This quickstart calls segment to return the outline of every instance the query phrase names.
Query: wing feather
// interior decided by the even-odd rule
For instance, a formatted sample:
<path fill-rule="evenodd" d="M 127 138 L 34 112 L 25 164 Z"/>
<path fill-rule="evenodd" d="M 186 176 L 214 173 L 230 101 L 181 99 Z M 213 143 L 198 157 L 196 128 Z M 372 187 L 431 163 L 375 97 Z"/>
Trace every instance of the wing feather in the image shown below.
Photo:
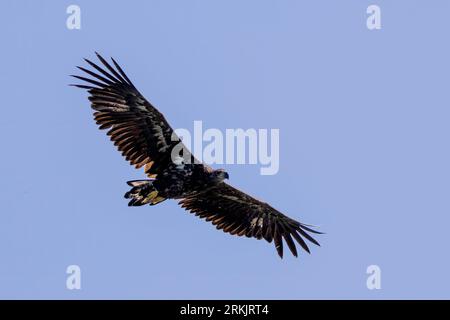
<path fill-rule="evenodd" d="M 318 245 L 320 244 L 306 232 L 310 232 L 320 234 L 320 232 L 304 226 L 304 225 L 286 216 L 266 203 L 262 202 L 225 183 L 223 183 L 218 186 L 211 189 L 205 192 L 194 194 L 181 200 L 179 203 L 181 207 L 215 225 L 217 229 L 222 230 L 233 235 L 252 237 L 258 239 L 264 239 L 270 243 L 273 241 L 279 257 L 283 257 L 283 239 L 294 256 L 298 255 L 297 249 L 294 240 L 309 254 L 310 251 L 304 239 Z"/>
<path fill-rule="evenodd" d="M 93 71 L 83 67 L 77 67 L 92 78 L 76 75 L 74 77 L 89 84 L 74 84 L 74 86 L 88 90 L 92 109 L 94 109 L 94 119 L 100 130 L 109 129 L 107 133 L 114 144 L 126 159 L 137 168 L 145 167 L 146 174 L 153 178 L 171 162 L 171 153 L 173 149 L 180 141 L 162 114 L 149 102 L 142 96 L 116 61 L 112 59 L 113 66 L 97 53 L 96 54 L 103 67 L 87 59 L 84 60 L 95 70 Z M 187 157 L 195 158 L 189 153 Z M 187 148 L 183 147 L 184 153 Z"/>

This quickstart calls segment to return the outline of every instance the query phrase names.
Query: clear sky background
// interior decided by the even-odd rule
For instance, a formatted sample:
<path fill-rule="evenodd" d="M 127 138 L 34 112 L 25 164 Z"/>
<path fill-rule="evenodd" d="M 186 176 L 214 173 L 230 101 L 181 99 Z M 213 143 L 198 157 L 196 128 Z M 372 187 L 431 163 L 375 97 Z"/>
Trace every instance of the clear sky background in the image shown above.
<path fill-rule="evenodd" d="M 360 1 L 236 1 L 205 1 L 44 1 L 2 1 L 0 14 L 1 102 L 0 132 L 2 148 L 0 160 L 0 298 L 179 298 L 265 298 L 269 299 L 330 298 L 450 298 L 449 254 L 450 196 L 450 103 L 449 1 Z M 275 176 L 261 176 L 256 165 L 227 165 L 232 184 L 268 202 L 295 219 L 316 225 L 328 234 L 317 237 L 323 247 L 313 247 L 311 255 L 301 253 L 298 260 L 288 255 L 281 261 L 271 243 L 227 235 L 168 201 L 154 207 L 129 208 L 123 195 L 128 189 L 125 180 L 144 178 L 143 173 L 128 165 L 105 135 L 94 125 L 86 92 L 67 86 L 83 57 L 94 58 L 94 50 L 116 58 L 142 93 L 164 113 L 174 128 L 192 128 L 193 120 L 202 120 L 205 128 L 280 128 L 280 172 Z M 82 290 L 66 290 L 66 266 L 78 264 L 82 271 Z M 382 30 L 369 31 L 366 26 L 366 7 L 378 3 L 382 14 Z M 382 269 L 381 291 L 366 289 L 366 268 L 374 263 Z M 81 30 L 66 29 L 66 7 L 72 3 L 81 6 Z"/>

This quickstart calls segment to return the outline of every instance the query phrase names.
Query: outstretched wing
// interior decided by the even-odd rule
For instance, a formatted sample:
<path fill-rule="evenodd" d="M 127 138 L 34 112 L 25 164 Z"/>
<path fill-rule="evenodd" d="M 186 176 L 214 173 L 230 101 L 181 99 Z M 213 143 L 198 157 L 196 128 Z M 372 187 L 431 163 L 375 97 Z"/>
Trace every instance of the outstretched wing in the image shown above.
<path fill-rule="evenodd" d="M 93 78 L 72 75 L 73 77 L 85 81 L 87 85 L 75 84 L 74 86 L 88 90 L 92 109 L 95 109 L 94 118 L 100 129 L 109 129 L 107 133 L 118 149 L 127 160 L 138 169 L 145 165 L 145 173 L 150 177 L 155 177 L 171 160 L 171 153 L 174 147 L 181 142 L 162 114 L 142 96 L 117 63 L 111 58 L 114 68 L 102 57 L 96 53 L 99 60 L 103 64 L 103 68 L 85 58 L 85 60 L 96 72 L 81 67 L 77 67 Z M 183 145 L 184 158 L 196 161 Z"/>
<path fill-rule="evenodd" d="M 270 243 L 273 239 L 277 251 L 280 257 L 283 258 L 283 238 L 294 256 L 297 256 L 297 250 L 293 238 L 297 241 L 303 249 L 309 253 L 309 249 L 304 239 L 318 245 L 320 244 L 307 233 L 313 233 L 320 234 L 320 232 L 313 230 L 306 225 L 298 222 L 286 216 L 266 203 L 260 201 L 235 188 L 225 183 L 221 184 L 205 192 L 190 196 L 178 202 L 182 207 L 216 226 L 216 228 L 233 235 L 252 237 L 259 239 L 264 239 Z"/>

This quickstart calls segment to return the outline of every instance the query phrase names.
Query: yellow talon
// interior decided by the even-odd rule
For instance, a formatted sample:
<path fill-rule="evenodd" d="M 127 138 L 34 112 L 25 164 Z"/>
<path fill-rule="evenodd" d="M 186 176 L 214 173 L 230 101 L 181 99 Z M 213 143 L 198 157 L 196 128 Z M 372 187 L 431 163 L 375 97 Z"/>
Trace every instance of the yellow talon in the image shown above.
<path fill-rule="evenodd" d="M 158 196 L 153 200 L 152 200 L 151 204 L 157 204 L 165 200 L 166 198 L 159 196 Z"/>

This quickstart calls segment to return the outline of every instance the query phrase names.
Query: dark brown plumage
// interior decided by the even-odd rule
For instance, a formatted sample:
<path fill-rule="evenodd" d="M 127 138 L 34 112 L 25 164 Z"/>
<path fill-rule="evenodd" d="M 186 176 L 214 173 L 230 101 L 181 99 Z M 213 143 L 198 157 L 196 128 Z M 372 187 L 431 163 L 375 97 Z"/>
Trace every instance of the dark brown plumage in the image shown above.
<path fill-rule="evenodd" d="M 259 239 L 264 239 L 270 243 L 273 240 L 278 253 L 282 258 L 283 254 L 283 249 L 282 238 L 285 240 L 293 255 L 297 257 L 297 251 L 292 237 L 309 253 L 309 249 L 302 237 L 319 246 L 319 243 L 306 232 L 320 233 L 284 215 L 266 203 L 260 201 L 225 183 L 221 184 L 201 194 L 197 194 L 187 197 L 180 201 L 181 206 L 186 209 L 216 226 L 216 228 L 233 235 L 252 237 Z"/>
<path fill-rule="evenodd" d="M 92 77 L 72 76 L 88 83 L 73 85 L 88 90 L 91 107 L 95 110 L 94 119 L 101 129 L 108 129 L 107 133 L 126 159 L 137 168 L 144 167 L 145 172 L 151 180 L 128 181 L 132 189 L 124 195 L 130 200 L 129 205 L 136 206 L 147 204 L 154 205 L 167 199 L 178 199 L 182 207 L 216 226 L 216 228 L 233 235 L 252 237 L 274 243 L 279 256 L 283 258 L 283 239 L 294 256 L 298 256 L 295 241 L 306 251 L 310 252 L 305 239 L 319 246 L 319 243 L 307 233 L 320 233 L 303 224 L 291 219 L 269 205 L 254 198 L 224 182 L 229 174 L 222 170 L 214 170 L 208 166 L 198 162 L 183 145 L 183 151 L 175 161 L 171 152 L 182 143 L 162 114 L 142 96 L 114 59 L 111 60 L 114 67 L 98 54 L 97 56 L 104 68 L 86 59 L 85 60 L 97 73 L 79 66 L 78 68 Z"/>

